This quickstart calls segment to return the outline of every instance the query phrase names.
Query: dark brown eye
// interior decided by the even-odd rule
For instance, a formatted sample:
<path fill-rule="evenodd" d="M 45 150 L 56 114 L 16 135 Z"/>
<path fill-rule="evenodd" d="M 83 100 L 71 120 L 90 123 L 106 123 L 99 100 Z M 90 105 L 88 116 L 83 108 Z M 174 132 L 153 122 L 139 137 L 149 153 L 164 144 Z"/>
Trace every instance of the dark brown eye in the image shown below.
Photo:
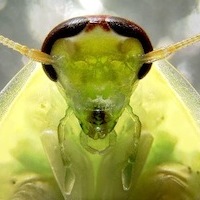
<path fill-rule="evenodd" d="M 49 79 L 53 81 L 57 81 L 57 77 L 58 79 L 57 74 L 55 70 L 52 65 L 43 65 L 43 69 L 48 77 L 49 77 Z"/>
<path fill-rule="evenodd" d="M 62 23 L 57 26 L 49 33 L 44 42 L 41 49 L 42 51 L 50 55 L 53 44 L 58 40 L 58 39 L 70 37 L 78 35 L 86 26 L 89 21 L 86 17 L 77 17 L 68 20 Z M 51 65 L 47 65 L 43 64 L 43 68 L 48 77 L 53 81 L 57 81 L 58 76 L 53 66 Z"/>
<path fill-rule="evenodd" d="M 117 17 L 108 17 L 110 18 L 106 19 L 107 23 L 108 23 L 112 30 L 121 35 L 124 36 L 138 39 L 141 43 L 143 47 L 144 51 L 144 53 L 147 53 L 153 50 L 153 48 L 149 39 L 147 35 L 143 29 L 141 27 L 134 23 L 125 19 Z M 151 63 L 149 64 L 143 64 L 140 69 L 138 73 L 138 79 L 142 79 L 149 71 L 151 67 L 152 64 Z"/>
<path fill-rule="evenodd" d="M 77 35 L 82 32 L 85 28 L 90 30 L 90 29 L 98 24 L 102 27 L 107 31 L 111 30 L 115 32 L 120 35 L 127 37 L 134 38 L 138 39 L 141 43 L 144 50 L 144 53 L 147 53 L 153 50 L 151 43 L 148 37 L 142 28 L 136 24 L 132 22 L 122 18 L 109 16 L 88 16 L 84 17 L 79 17 L 73 18 L 62 23 L 55 27 L 48 35 L 44 42 L 42 47 L 42 51 L 48 54 L 51 54 L 51 51 L 52 47 L 57 40 L 63 38 L 72 37 Z M 58 77 L 56 71 L 52 65 L 44 65 L 43 63 L 43 68 L 48 77 L 53 81 L 57 81 Z M 151 67 L 151 64 L 143 64 L 138 73 L 138 79 L 142 78 L 147 74 Z"/>
<path fill-rule="evenodd" d="M 143 64 L 140 69 L 137 76 L 138 76 L 138 79 L 140 79 L 144 78 L 149 71 L 150 71 L 152 63 L 151 65 L 151 63 L 149 64 Z"/>

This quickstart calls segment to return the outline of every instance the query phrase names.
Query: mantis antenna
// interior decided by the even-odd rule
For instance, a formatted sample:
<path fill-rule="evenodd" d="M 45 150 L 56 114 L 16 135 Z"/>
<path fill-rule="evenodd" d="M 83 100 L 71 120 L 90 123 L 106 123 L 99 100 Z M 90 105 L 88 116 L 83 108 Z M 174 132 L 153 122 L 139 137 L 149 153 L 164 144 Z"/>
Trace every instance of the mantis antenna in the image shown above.
<path fill-rule="evenodd" d="M 1 35 L 0 36 L 0 43 L 1 43 L 6 46 L 16 51 L 17 51 L 23 55 L 24 55 L 31 59 L 35 61 L 40 62 L 44 64 L 53 64 L 54 62 L 53 58 L 49 55 L 45 53 L 40 51 L 40 50 L 28 48 L 28 47 L 15 42 Z"/>
<path fill-rule="evenodd" d="M 152 63 L 158 60 L 164 59 L 166 58 L 173 53 L 177 52 L 177 51 L 193 44 L 200 41 L 200 34 L 199 34 L 195 36 L 181 41 L 174 44 L 172 44 L 168 46 L 159 48 L 152 51 L 142 56 L 142 62 L 145 63 Z M 24 55 L 31 59 L 44 64 L 52 64 L 55 62 L 54 61 L 53 57 L 45 53 L 40 51 L 40 50 L 28 48 L 28 47 L 15 42 L 1 35 L 0 36 L 0 43 L 1 43 L 6 46 L 13 49 L 13 50 L 17 51 L 23 55 Z"/>
<path fill-rule="evenodd" d="M 144 55 L 143 56 L 142 61 L 145 63 L 152 63 L 158 60 L 164 59 L 171 55 L 173 53 L 177 52 L 177 51 L 193 44 L 200 41 L 200 34 L 197 35 L 189 38 L 168 46 L 159 48 L 152 51 Z"/>

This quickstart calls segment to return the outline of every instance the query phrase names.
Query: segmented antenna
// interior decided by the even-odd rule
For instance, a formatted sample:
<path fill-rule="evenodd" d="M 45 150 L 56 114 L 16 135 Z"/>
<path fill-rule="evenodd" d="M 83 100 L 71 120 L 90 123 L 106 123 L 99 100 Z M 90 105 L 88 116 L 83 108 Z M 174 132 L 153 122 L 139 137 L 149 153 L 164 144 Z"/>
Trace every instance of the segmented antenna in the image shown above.
<path fill-rule="evenodd" d="M 143 54 L 142 61 L 144 63 L 152 63 L 158 60 L 164 59 L 171 55 L 173 53 L 177 52 L 177 51 L 195 43 L 200 41 L 200 34 L 195 36 L 176 43 L 171 45 L 154 50 L 144 55 Z M 24 55 L 31 59 L 44 64 L 52 64 L 54 63 L 54 59 L 49 55 L 36 49 L 31 49 L 26 46 L 22 45 L 11 40 L 1 35 L 0 36 L 0 43 L 1 43 L 6 46 L 13 49 L 13 50 L 17 51 L 23 55 Z"/>
<path fill-rule="evenodd" d="M 54 63 L 54 62 L 53 58 L 49 55 L 36 49 L 31 49 L 26 46 L 22 45 L 11 40 L 1 35 L 0 36 L 0 43 L 1 43 L 6 46 L 16 51 L 17 51 L 23 55 L 24 55 L 31 59 L 35 61 L 40 62 L 44 64 L 50 64 Z"/>
<path fill-rule="evenodd" d="M 200 41 L 200 34 L 195 36 L 181 41 L 171 45 L 157 49 L 154 50 L 148 53 L 143 56 L 142 61 L 145 63 L 152 63 L 158 60 L 164 59 L 166 58 L 173 53 L 177 52 L 177 51 L 195 43 Z"/>

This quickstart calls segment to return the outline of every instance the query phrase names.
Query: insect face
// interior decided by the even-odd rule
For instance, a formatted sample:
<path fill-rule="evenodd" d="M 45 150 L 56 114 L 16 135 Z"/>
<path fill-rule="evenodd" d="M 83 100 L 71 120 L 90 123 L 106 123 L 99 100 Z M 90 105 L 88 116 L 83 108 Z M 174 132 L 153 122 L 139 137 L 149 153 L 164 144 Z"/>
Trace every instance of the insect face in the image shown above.
<path fill-rule="evenodd" d="M 44 65 L 44 68 L 52 79 L 58 80 L 64 89 L 68 100 L 69 105 L 73 108 L 75 114 L 79 120 L 84 132 L 94 139 L 102 138 L 112 131 L 119 117 L 128 103 L 133 90 L 137 84 L 138 79 L 142 78 L 150 68 L 150 64 L 142 64 L 141 57 L 146 52 L 152 50 L 148 40 L 149 49 L 144 49 L 142 42 L 140 41 L 142 32 L 146 42 L 146 35 L 138 26 L 128 21 L 118 18 L 102 16 L 85 18 L 76 18 L 66 22 L 55 28 L 48 36 L 43 46 L 43 50 L 47 49 L 46 45 L 51 47 L 50 54 L 57 61 L 52 66 Z M 78 28 L 75 35 L 70 35 L 71 27 Z M 141 73 L 140 69 L 143 65 L 147 71 Z M 55 72 L 52 77 L 52 71 L 47 70 L 50 66 Z M 54 35 L 62 36 L 55 40 Z M 47 40 L 52 44 L 50 46 Z M 58 34 L 59 31 L 63 33 Z M 66 27 L 64 32 L 64 27 Z"/>

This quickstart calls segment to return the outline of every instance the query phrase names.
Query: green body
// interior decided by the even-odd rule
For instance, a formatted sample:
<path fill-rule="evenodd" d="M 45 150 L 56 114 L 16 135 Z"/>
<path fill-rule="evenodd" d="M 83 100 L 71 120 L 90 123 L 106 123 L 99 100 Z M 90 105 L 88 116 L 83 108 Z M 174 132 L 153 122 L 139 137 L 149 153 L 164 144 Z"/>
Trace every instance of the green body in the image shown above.
<path fill-rule="evenodd" d="M 75 199 L 124 199 L 150 200 L 154 199 L 181 200 L 199 200 L 200 179 L 199 175 L 200 165 L 200 148 L 199 111 L 200 97 L 186 81 L 166 61 L 155 63 L 148 75 L 138 83 L 137 78 L 137 73 L 141 65 L 139 58 L 143 51 L 137 40 L 114 36 L 113 32 L 104 36 L 100 29 L 81 36 L 74 40 L 60 40 L 52 50 L 52 54 L 60 61 L 55 65 L 59 81 L 57 85 L 46 78 L 40 64 L 30 63 L 13 79 L 8 87 L 1 93 L 0 100 L 1 105 L 0 138 L 0 199 L 4 200 L 17 199 L 23 200 L 32 199 L 42 200 Z M 91 123 L 91 113 L 96 109 L 97 114 L 100 110 L 106 111 L 107 121 L 102 126 L 97 117 L 95 123 Z M 98 41 L 95 37 L 99 34 L 103 36 Z M 95 45 L 90 46 L 88 41 L 93 41 Z M 104 44 L 103 48 L 98 48 L 100 44 Z M 132 48 L 135 44 L 138 48 Z M 109 41 L 111 45 L 107 45 Z"/>

